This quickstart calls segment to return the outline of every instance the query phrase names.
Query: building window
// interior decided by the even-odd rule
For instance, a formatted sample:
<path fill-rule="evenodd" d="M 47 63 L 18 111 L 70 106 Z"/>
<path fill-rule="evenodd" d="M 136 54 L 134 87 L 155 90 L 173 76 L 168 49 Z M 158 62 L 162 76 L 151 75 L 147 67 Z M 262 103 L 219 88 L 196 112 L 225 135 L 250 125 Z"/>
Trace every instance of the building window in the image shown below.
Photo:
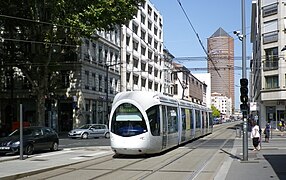
<path fill-rule="evenodd" d="M 86 82 L 85 85 L 85 89 L 89 89 L 89 71 L 85 71 Z"/>
<path fill-rule="evenodd" d="M 145 24 L 146 18 L 144 14 L 141 14 L 141 23 L 144 24 Z"/>
<path fill-rule="evenodd" d="M 133 76 L 133 84 L 138 85 L 138 81 L 139 77 L 137 76 Z"/>
<path fill-rule="evenodd" d="M 99 75 L 98 79 L 99 77 L 99 92 L 102 92 L 102 83 L 103 85 L 102 79 L 102 75 Z"/>
<path fill-rule="evenodd" d="M 148 15 L 151 16 L 152 14 L 152 9 L 148 4 Z"/>
<path fill-rule="evenodd" d="M 92 73 L 92 90 L 95 91 L 96 89 L 96 74 L 94 73 Z"/>
<path fill-rule="evenodd" d="M 157 77 L 158 77 L 158 69 L 155 68 L 154 72 L 154 76 Z"/>
<path fill-rule="evenodd" d="M 146 87 L 146 79 L 145 78 L 141 78 L 141 85 L 142 87 Z"/>
<path fill-rule="evenodd" d="M 279 83 L 278 79 L 278 75 L 274 75 L 276 76 L 266 76 L 265 79 L 266 83 L 265 88 L 268 89 L 272 89 L 279 88 L 279 84 L 278 81 Z"/>
<path fill-rule="evenodd" d="M 158 16 L 154 11 L 154 21 L 157 22 L 158 18 Z"/>
<path fill-rule="evenodd" d="M 152 42 L 152 36 L 150 35 L 148 35 L 148 44 L 150 44 L 151 46 Z"/>
<path fill-rule="evenodd" d="M 138 66 L 139 60 L 135 58 L 133 58 L 133 66 L 137 68 L 138 68 Z"/>
<path fill-rule="evenodd" d="M 146 52 L 146 47 L 145 46 L 141 46 L 141 55 L 145 56 Z"/>
<path fill-rule="evenodd" d="M 130 54 L 127 54 L 126 57 L 126 63 L 129 64 L 130 62 Z"/>
<path fill-rule="evenodd" d="M 152 66 L 148 66 L 148 73 L 151 74 L 152 74 L 153 67 Z"/>
<path fill-rule="evenodd" d="M 144 30 L 141 30 L 141 39 L 145 41 L 146 33 Z"/>
<path fill-rule="evenodd" d="M 148 51 L 148 59 L 152 60 L 152 55 L 153 55 L 152 51 Z"/>
<path fill-rule="evenodd" d="M 154 26 L 154 33 L 157 37 L 158 33 L 158 28 Z"/>
<path fill-rule="evenodd" d="M 158 46 L 158 42 L 156 41 L 154 41 L 154 49 L 156 49 L 157 51 Z"/>
<path fill-rule="evenodd" d="M 151 30 L 152 28 L 152 22 L 148 21 L 148 29 Z"/>
<path fill-rule="evenodd" d="M 135 34 L 138 34 L 138 25 L 134 23 L 132 25 L 132 29 Z"/>
<path fill-rule="evenodd" d="M 127 72 L 126 79 L 127 83 L 129 83 L 130 79 L 130 75 L 132 74 L 128 73 Z"/>
<path fill-rule="evenodd" d="M 138 51 L 138 42 L 134 40 L 133 41 L 133 49 L 137 51 Z"/>
<path fill-rule="evenodd" d="M 158 83 L 155 83 L 155 91 L 158 91 Z"/>
<path fill-rule="evenodd" d="M 278 67 L 278 62 L 279 58 L 278 53 L 278 47 L 273 48 L 265 49 L 265 57 L 266 55 L 264 65 L 264 70 L 270 70 L 277 69 Z"/>
<path fill-rule="evenodd" d="M 141 62 L 141 70 L 144 72 L 146 68 L 146 63 L 145 62 Z"/>
<path fill-rule="evenodd" d="M 126 39 L 126 45 L 129 46 L 130 42 L 130 36 L 127 36 Z"/>
<path fill-rule="evenodd" d="M 178 95 L 178 85 L 176 83 L 174 86 L 174 95 Z"/>
<path fill-rule="evenodd" d="M 148 84 L 148 88 L 151 89 L 152 89 L 153 82 L 151 81 L 149 81 Z"/>
<path fill-rule="evenodd" d="M 110 86 L 111 84 L 110 89 L 110 94 L 114 94 L 114 89 L 112 85 L 113 83 L 113 78 L 110 78 Z"/>
<path fill-rule="evenodd" d="M 263 17 L 271 16 L 272 15 L 277 14 L 278 10 L 278 4 L 277 3 L 267 6 L 263 7 L 262 10 Z"/>
<path fill-rule="evenodd" d="M 157 63 L 158 63 L 158 55 L 154 55 L 154 62 Z"/>

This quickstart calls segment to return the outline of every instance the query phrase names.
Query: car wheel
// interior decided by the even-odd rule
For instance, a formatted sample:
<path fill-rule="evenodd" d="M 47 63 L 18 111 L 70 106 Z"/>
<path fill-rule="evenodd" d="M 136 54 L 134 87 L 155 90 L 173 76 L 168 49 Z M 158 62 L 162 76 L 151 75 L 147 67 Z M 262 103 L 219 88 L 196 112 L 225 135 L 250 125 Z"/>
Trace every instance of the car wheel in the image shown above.
<path fill-rule="evenodd" d="M 52 147 L 49 149 L 52 151 L 57 151 L 59 146 L 57 142 L 53 142 Z"/>
<path fill-rule="evenodd" d="M 30 155 L 32 155 L 34 151 L 34 146 L 32 144 L 28 144 L 25 149 L 25 154 Z"/>
<path fill-rule="evenodd" d="M 105 135 L 105 138 L 110 138 L 110 133 L 108 131 Z"/>
<path fill-rule="evenodd" d="M 83 133 L 82 135 L 82 139 L 88 139 L 88 133 Z"/>

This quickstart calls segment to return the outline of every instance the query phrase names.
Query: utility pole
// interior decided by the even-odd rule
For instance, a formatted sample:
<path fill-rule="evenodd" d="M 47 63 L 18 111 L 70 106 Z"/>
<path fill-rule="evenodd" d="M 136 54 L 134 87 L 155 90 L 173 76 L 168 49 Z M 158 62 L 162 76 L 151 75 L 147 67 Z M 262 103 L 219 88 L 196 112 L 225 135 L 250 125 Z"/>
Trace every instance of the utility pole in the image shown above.
<path fill-rule="evenodd" d="M 241 0 L 242 10 L 242 36 L 243 34 L 242 43 L 242 79 L 247 79 L 246 70 L 246 40 L 245 23 L 245 0 Z M 241 112 L 243 112 L 243 161 L 248 161 L 248 136 L 247 125 L 248 127 L 247 120 L 247 109 L 245 109 Z"/>

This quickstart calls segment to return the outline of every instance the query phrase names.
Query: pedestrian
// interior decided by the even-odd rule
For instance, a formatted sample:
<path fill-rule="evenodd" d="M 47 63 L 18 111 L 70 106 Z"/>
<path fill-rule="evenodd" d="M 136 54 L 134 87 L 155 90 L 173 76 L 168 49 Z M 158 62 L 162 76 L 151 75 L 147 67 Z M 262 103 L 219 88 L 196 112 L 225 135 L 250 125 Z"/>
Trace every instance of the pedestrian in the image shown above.
<path fill-rule="evenodd" d="M 269 142 L 270 132 L 270 125 L 271 124 L 267 123 L 265 129 L 264 130 L 265 138 L 265 142 L 269 143 L 267 142 Z"/>
<path fill-rule="evenodd" d="M 257 121 L 252 121 L 252 127 L 251 136 L 254 148 L 253 151 L 260 150 L 259 144 L 260 140 L 260 135 L 259 131 L 260 129 L 256 122 Z"/>

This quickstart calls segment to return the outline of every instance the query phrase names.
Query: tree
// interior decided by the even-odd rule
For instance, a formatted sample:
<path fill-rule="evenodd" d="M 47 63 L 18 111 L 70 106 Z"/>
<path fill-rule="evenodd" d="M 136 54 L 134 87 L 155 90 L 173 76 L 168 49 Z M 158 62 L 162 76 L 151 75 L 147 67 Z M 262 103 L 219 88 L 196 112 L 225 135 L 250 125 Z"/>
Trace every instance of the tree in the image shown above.
<path fill-rule="evenodd" d="M 220 111 L 213 105 L 211 105 L 212 113 L 213 113 L 213 117 L 218 117 L 216 118 L 220 117 Z"/>
<path fill-rule="evenodd" d="M 94 38 L 95 30 L 111 30 L 117 25 L 127 24 L 137 12 L 141 3 L 145 3 L 145 0 L 43 0 L 39 1 L 33 0 L 8 0 L 2 2 L 0 8 L 0 36 L 3 42 L 0 42 L 0 69 L 4 72 L 9 72 L 12 79 L 15 75 L 15 70 L 20 71 L 23 77 L 28 80 L 32 90 L 32 94 L 37 97 L 37 113 L 38 125 L 44 125 L 45 100 L 53 90 L 57 87 L 54 82 L 56 81 L 59 68 L 62 64 L 75 61 L 77 57 L 77 48 L 80 44 L 83 37 L 90 38 Z M 2 74 L 7 80 L 7 73 Z"/>

